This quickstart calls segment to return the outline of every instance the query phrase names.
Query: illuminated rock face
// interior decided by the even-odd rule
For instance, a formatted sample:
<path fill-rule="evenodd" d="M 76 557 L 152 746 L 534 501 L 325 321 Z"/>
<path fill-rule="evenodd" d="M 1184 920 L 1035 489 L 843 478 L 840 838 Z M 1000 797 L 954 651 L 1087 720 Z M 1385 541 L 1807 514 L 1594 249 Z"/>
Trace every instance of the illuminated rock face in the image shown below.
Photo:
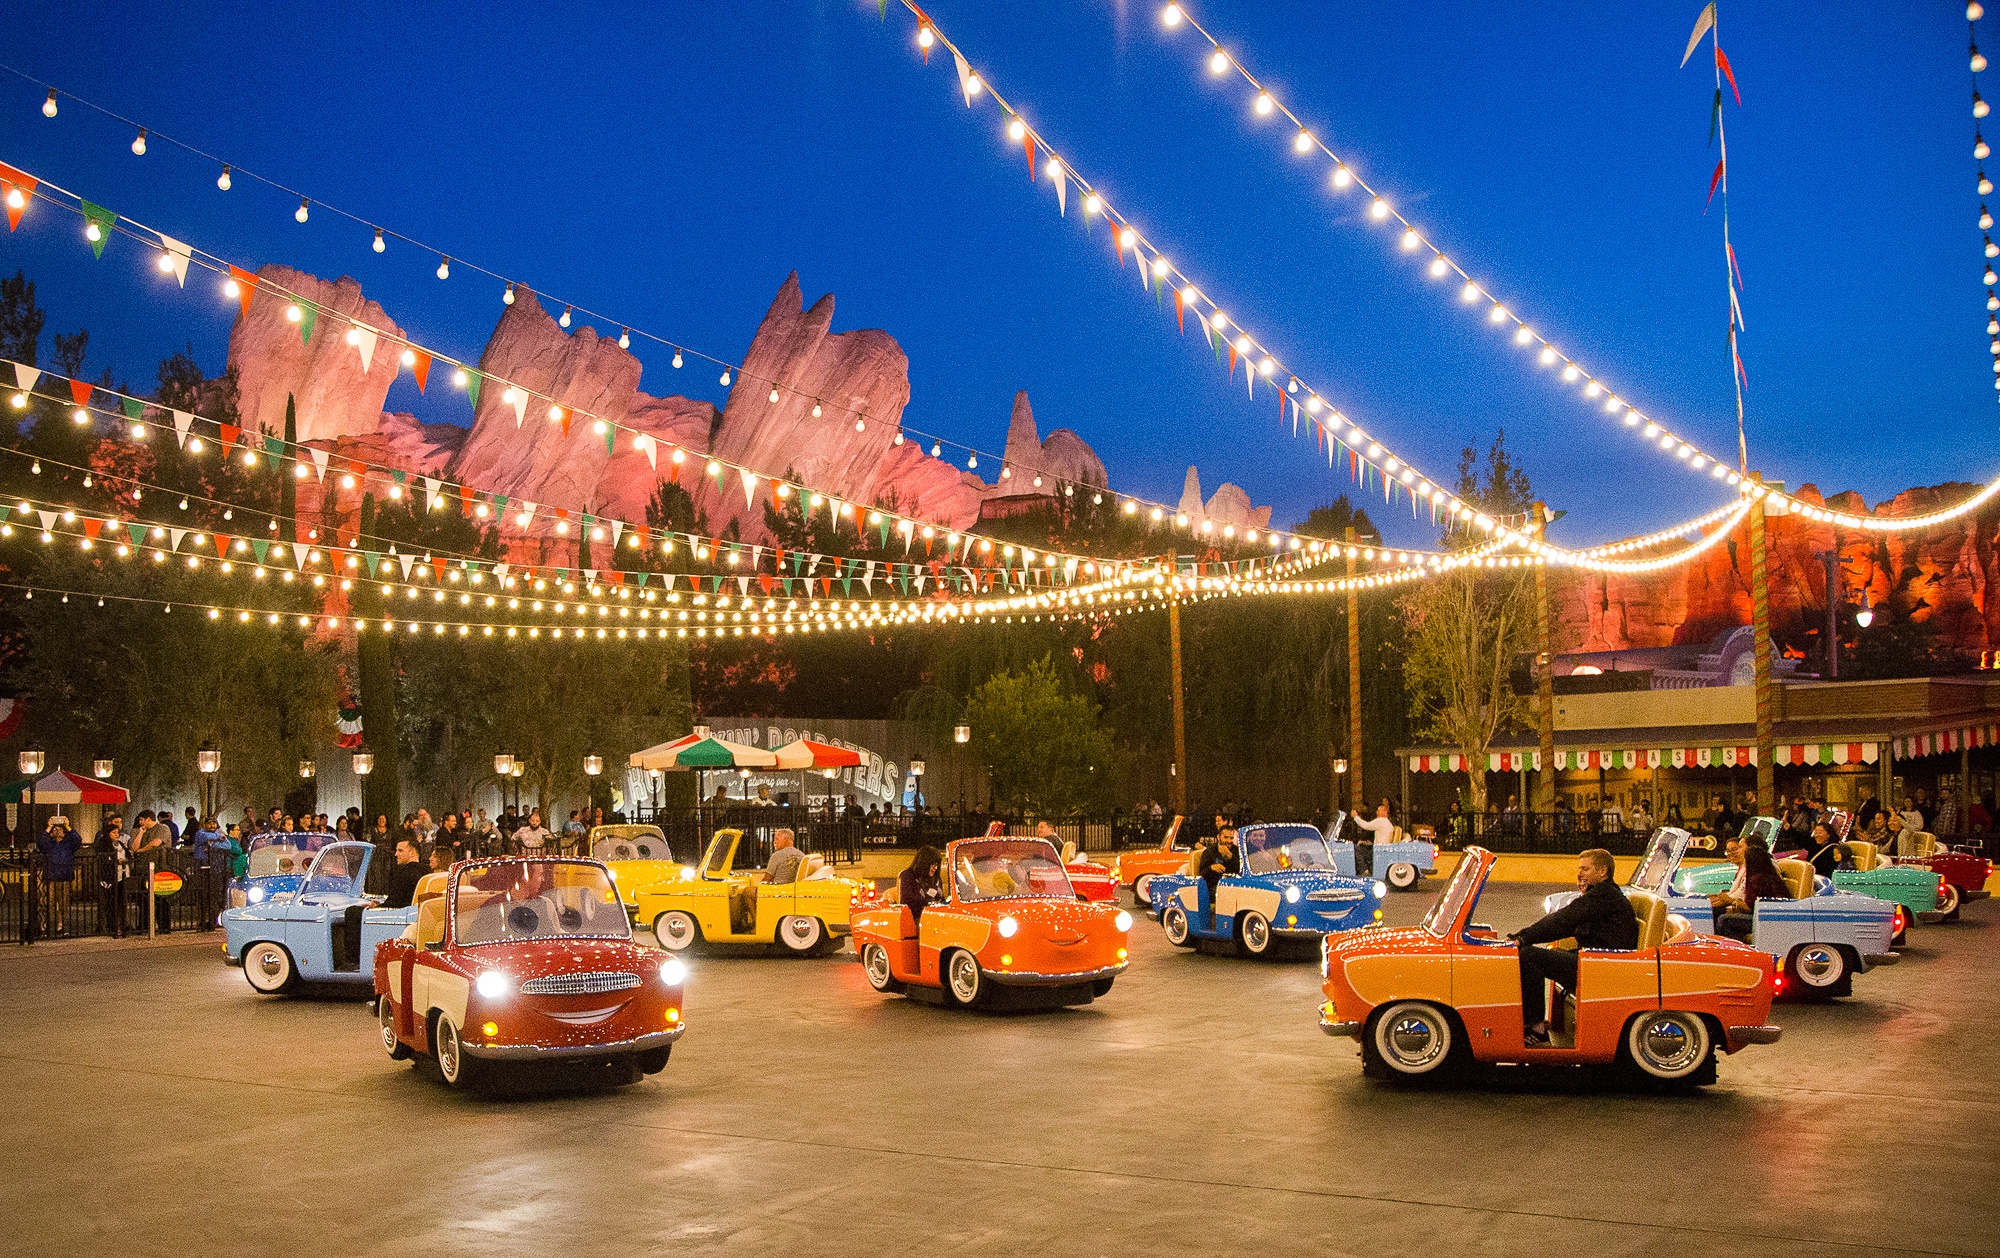
<path fill-rule="evenodd" d="M 239 411 L 245 430 L 283 434 L 287 396 L 297 398 L 297 430 L 300 441 L 366 435 L 380 426 L 386 394 L 398 372 L 402 333 L 378 303 L 364 299 L 359 282 L 347 277 L 328 281 L 273 263 L 259 270 L 260 285 L 245 316 L 240 313 L 232 330 L 227 365 L 238 373 Z M 361 349 L 346 342 L 350 318 L 382 331 L 364 372 Z M 301 324 L 287 319 L 286 311 L 293 303 L 290 294 L 322 307 L 308 344 L 302 337 Z"/>
<path fill-rule="evenodd" d="M 1231 483 L 1224 482 L 1208 500 L 1204 503 L 1197 468 L 1191 465 L 1188 469 L 1177 511 L 1198 526 L 1203 520 L 1213 524 L 1217 530 L 1230 526 L 1240 530 L 1248 528 L 1268 528 L 1272 510 L 1270 506 L 1254 507 L 1245 491 Z"/>
<path fill-rule="evenodd" d="M 1995 546 L 2000 506 L 1994 506 L 1920 533 L 1879 535 L 1844 529 L 1838 531 L 1842 593 L 1851 606 L 1864 602 L 1937 625 L 1944 642 L 1970 652 L 2000 648 L 2000 601 L 1987 598 L 2000 576 Z M 1748 524 L 1686 567 L 1654 575 L 1573 574 L 1560 581 L 1558 620 L 1566 634 L 1565 649 L 1593 651 L 1705 643 L 1728 627 L 1750 623 L 1751 613 Z M 1825 566 L 1820 556 L 1837 544 L 1834 526 L 1787 514 L 1767 519 L 1773 636 L 1780 646 L 1802 646 L 1809 631 L 1819 629 L 1825 618 Z M 1917 516 L 1963 500 L 1978 488 L 1968 483 L 1909 489 L 1876 506 L 1872 514 L 1883 517 Z M 1813 485 L 1798 490 L 1800 501 L 1856 514 L 1869 514 L 1867 504 L 1852 491 L 1825 500 Z"/>

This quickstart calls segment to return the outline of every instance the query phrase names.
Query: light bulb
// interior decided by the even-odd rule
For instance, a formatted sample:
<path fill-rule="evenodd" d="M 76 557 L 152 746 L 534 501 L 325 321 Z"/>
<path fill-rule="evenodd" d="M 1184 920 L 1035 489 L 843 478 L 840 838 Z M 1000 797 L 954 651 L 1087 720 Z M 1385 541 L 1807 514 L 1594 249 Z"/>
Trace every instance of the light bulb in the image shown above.
<path fill-rule="evenodd" d="M 288 321 L 296 323 L 301 322 L 303 313 L 300 307 L 296 303 L 288 305 L 285 312 L 285 316 Z"/>
<path fill-rule="evenodd" d="M 630 341 L 629 329 L 621 328 L 621 334 L 617 343 L 621 349 L 629 349 Z"/>
<path fill-rule="evenodd" d="M 385 251 L 385 241 L 382 229 L 376 228 L 374 231 L 374 236 L 372 245 L 373 251 L 379 254 Z"/>
<path fill-rule="evenodd" d="M 1977 186 L 1981 196 L 1990 195 L 1993 189 L 1993 184 L 1982 170 L 1977 176 Z"/>
<path fill-rule="evenodd" d="M 1295 151 L 1302 153 L 1308 152 L 1313 146 L 1313 138 L 1309 132 L 1301 130 L 1296 136 L 1294 142 Z"/>
<path fill-rule="evenodd" d="M 1977 73 L 1981 72 L 1987 67 L 1987 60 L 1975 47 L 1971 53 L 1970 66 L 1972 72 Z"/>
<path fill-rule="evenodd" d="M 927 49 L 933 46 L 935 39 L 933 32 L 928 25 L 921 25 L 917 37 L 917 41 L 920 47 Z"/>
<path fill-rule="evenodd" d="M 965 90 L 969 96 L 977 96 L 983 88 L 983 83 L 977 74 L 968 75 Z"/>
<path fill-rule="evenodd" d="M 967 462 L 968 469 L 976 468 L 978 465 L 976 454 L 969 454 Z M 35 469 L 38 473 L 39 469 L 39 464 L 37 463 Z"/>
<path fill-rule="evenodd" d="M 1440 256 L 1434 259 L 1429 268 L 1430 274 L 1434 277 L 1440 278 L 1449 272 L 1449 264 Z"/>
<path fill-rule="evenodd" d="M 1981 136 L 1977 136 L 1974 148 L 1974 155 L 1976 159 L 1983 160 L 1990 155 L 1990 148 Z"/>
<path fill-rule="evenodd" d="M 1379 196 L 1372 202 L 1370 209 L 1370 216 L 1378 221 L 1386 218 L 1390 212 L 1390 208 L 1387 202 Z"/>
<path fill-rule="evenodd" d="M 1966 16 L 1968 21 L 1978 21 L 1983 15 L 1983 6 L 1975 0 L 1966 5 Z"/>
<path fill-rule="evenodd" d="M 1475 283 L 1468 281 L 1461 290 L 1461 301 L 1469 304 L 1477 300 L 1481 295 L 1479 288 Z"/>
<path fill-rule="evenodd" d="M 452 380 L 455 387 L 464 388 L 469 384 L 469 376 L 466 370 L 462 368 L 454 369 Z"/>
<path fill-rule="evenodd" d="M 1405 231 L 1401 240 L 1402 247 L 1406 250 L 1415 250 L 1421 242 L 1418 234 L 1413 227 Z"/>
<path fill-rule="evenodd" d="M 507 285 L 503 294 L 503 302 L 507 305 L 512 306 L 515 302 L 515 296 L 514 285 L 510 283 Z"/>
<path fill-rule="evenodd" d="M 1984 273 L 1983 280 L 1986 285 L 1990 287 L 2000 282 L 2000 276 L 1996 276 L 1993 268 L 1989 265 Z"/>
<path fill-rule="evenodd" d="M 438 279 L 445 280 L 450 276 L 449 258 L 441 255 L 440 261 L 435 273 Z"/>
<path fill-rule="evenodd" d="M 1345 189 L 1352 181 L 1352 174 L 1344 164 L 1336 165 L 1331 177 L 1331 181 L 1336 188 Z"/>
<path fill-rule="evenodd" d="M 102 238 L 102 232 L 99 225 L 94 221 L 87 223 L 85 232 L 86 238 L 94 243 Z"/>
<path fill-rule="evenodd" d="M 57 90 L 51 87 L 40 110 L 47 119 L 57 117 L 58 111 Z"/>
<path fill-rule="evenodd" d="M 857 418 L 855 422 L 855 431 L 860 432 L 865 431 L 865 419 Z"/>
<path fill-rule="evenodd" d="M 721 385 L 726 386 L 730 385 L 732 378 L 731 372 L 726 367 L 719 377 L 719 381 Z"/>
<path fill-rule="evenodd" d="M 683 367 L 683 357 L 681 352 L 677 347 L 672 360 L 671 365 L 677 369 Z"/>
<path fill-rule="evenodd" d="M 1974 91 L 1972 112 L 1975 119 L 1982 119 L 1990 114 L 1990 106 Z"/>
<path fill-rule="evenodd" d="M 146 128 L 140 128 L 131 145 L 131 150 L 134 155 L 144 155 L 147 149 L 147 132 Z"/>
<path fill-rule="evenodd" d="M 24 208 L 26 204 L 26 199 L 18 188 L 9 188 L 6 196 L 6 204 L 11 208 L 18 210 Z"/>
<path fill-rule="evenodd" d="M 779 392 L 777 388 L 773 387 L 770 391 L 768 397 L 768 401 L 773 404 L 779 402 Z"/>
<path fill-rule="evenodd" d="M 566 328 L 570 327 L 572 322 L 572 307 L 566 305 L 563 312 L 558 319 L 559 326 Z"/>
<path fill-rule="evenodd" d="M 1224 73 L 1228 70 L 1230 63 L 1226 54 L 1218 49 L 1210 60 L 1210 67 L 1211 73 L 1219 75 Z"/>
<path fill-rule="evenodd" d="M 309 202 L 306 198 L 302 198 L 299 206 L 295 213 L 295 220 L 302 224 L 308 221 L 309 215 Z"/>
<path fill-rule="evenodd" d="M 1273 112 L 1274 102 L 1269 93 L 1260 91 L 1255 100 L 1255 112 L 1261 116 L 1267 116 Z"/>
<path fill-rule="evenodd" d="M 1007 131 L 1010 138 L 1017 141 L 1022 140 L 1026 133 L 1025 122 L 1017 115 L 1010 122 Z"/>
<path fill-rule="evenodd" d="M 1169 28 L 1177 27 L 1181 23 L 1183 16 L 1182 10 L 1178 4 L 1170 3 L 1162 11 L 1161 18 L 1163 25 Z"/>
<path fill-rule="evenodd" d="M 935 458 L 941 456 L 941 442 L 935 441 L 930 451 L 931 456 Z"/>
<path fill-rule="evenodd" d="M 819 418 L 822 416 L 822 406 L 816 401 L 812 408 L 811 413 L 812 417 Z"/>

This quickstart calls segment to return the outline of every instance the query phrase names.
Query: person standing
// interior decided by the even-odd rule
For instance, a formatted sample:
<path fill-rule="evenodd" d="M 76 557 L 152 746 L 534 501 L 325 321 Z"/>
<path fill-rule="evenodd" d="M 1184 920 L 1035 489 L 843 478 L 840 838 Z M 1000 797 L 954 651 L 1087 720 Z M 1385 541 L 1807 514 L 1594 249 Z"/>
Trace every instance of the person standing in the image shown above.
<path fill-rule="evenodd" d="M 97 836 L 94 847 L 100 911 L 100 931 L 119 939 L 124 937 L 128 924 L 125 881 L 128 876 L 128 844 L 122 829 L 122 816 L 112 813 Z"/>
<path fill-rule="evenodd" d="M 212 816 L 191 824 L 193 857 L 199 912 L 198 929 L 207 930 L 213 927 L 230 862 L 228 841 Z"/>
<path fill-rule="evenodd" d="M 155 822 L 164 828 L 166 845 L 170 849 L 180 847 L 182 835 L 179 827 L 175 824 L 171 807 L 163 804 L 155 813 Z"/>
<path fill-rule="evenodd" d="M 1205 928 L 1211 934 L 1214 929 L 1217 891 L 1221 878 L 1241 871 L 1240 857 L 1236 845 L 1238 835 L 1235 827 L 1224 825 L 1217 833 L 1211 843 L 1203 847 L 1199 855 L 1198 872 L 1204 886 Z"/>
<path fill-rule="evenodd" d="M 1875 817 L 1882 812 L 1882 804 L 1871 787 L 1863 787 L 1865 797 L 1855 813 L 1855 834 L 1865 834 L 1872 826 Z"/>
<path fill-rule="evenodd" d="M 44 925 L 39 933 L 45 936 L 62 936 L 67 934 L 67 914 L 80 839 L 70 830 L 67 817 L 57 813 L 50 820 L 43 834 L 36 840 L 41 864 L 41 907 Z"/>
<path fill-rule="evenodd" d="M 1356 837 L 1355 869 L 1357 877 L 1373 877 L 1373 848 L 1376 842 L 1391 842 L 1394 837 L 1395 825 L 1391 816 L 1389 800 L 1385 797 L 1378 804 L 1372 817 L 1356 818 L 1354 822 L 1360 832 Z"/>
<path fill-rule="evenodd" d="M 170 907 L 166 898 L 155 895 L 150 873 L 166 868 L 168 855 L 172 849 L 168 837 L 170 830 L 149 809 L 138 813 L 135 836 L 130 850 L 132 881 L 141 903 L 142 916 L 150 907 L 158 934 L 171 933 Z"/>

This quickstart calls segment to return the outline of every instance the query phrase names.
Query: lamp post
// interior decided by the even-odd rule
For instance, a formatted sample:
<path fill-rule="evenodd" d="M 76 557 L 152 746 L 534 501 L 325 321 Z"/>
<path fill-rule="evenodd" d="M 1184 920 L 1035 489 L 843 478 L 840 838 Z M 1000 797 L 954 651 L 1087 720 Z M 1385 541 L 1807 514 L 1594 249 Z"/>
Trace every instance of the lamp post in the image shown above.
<path fill-rule="evenodd" d="M 964 780 L 965 760 L 965 753 L 961 753 L 956 757 L 958 770 L 959 800 L 959 814 L 963 817 L 966 805 Z M 961 724 L 954 727 L 953 736 L 954 743 L 962 746 L 969 743 L 971 732 L 970 725 Z"/>
<path fill-rule="evenodd" d="M 590 824 L 590 817 L 595 807 L 597 780 L 604 768 L 603 757 L 590 753 L 583 758 L 583 768 L 588 780 L 587 803 L 584 820 L 586 827 Z"/>
<path fill-rule="evenodd" d="M 32 843 L 36 780 L 43 771 L 45 764 L 45 754 L 38 750 L 20 751 L 18 758 L 19 769 L 27 779 L 27 812 L 19 832 L 30 836 Z"/>
<path fill-rule="evenodd" d="M 93 763 L 93 776 L 100 780 L 108 780 L 114 773 L 114 761 L 110 759 L 95 759 Z"/>
<path fill-rule="evenodd" d="M 524 762 L 518 757 L 513 757 L 510 773 L 514 787 L 514 803 L 515 813 L 519 814 L 521 806 L 521 781 L 524 771 Z"/>
<path fill-rule="evenodd" d="M 216 810 L 215 789 L 214 783 L 221 764 L 221 754 L 211 741 L 205 740 L 197 752 L 196 760 L 197 768 L 202 776 L 203 816 L 213 816 Z"/>
<path fill-rule="evenodd" d="M 494 755 L 493 766 L 497 781 L 499 798 L 496 812 L 506 811 L 508 800 L 508 783 L 513 773 L 514 757 L 506 752 Z"/>

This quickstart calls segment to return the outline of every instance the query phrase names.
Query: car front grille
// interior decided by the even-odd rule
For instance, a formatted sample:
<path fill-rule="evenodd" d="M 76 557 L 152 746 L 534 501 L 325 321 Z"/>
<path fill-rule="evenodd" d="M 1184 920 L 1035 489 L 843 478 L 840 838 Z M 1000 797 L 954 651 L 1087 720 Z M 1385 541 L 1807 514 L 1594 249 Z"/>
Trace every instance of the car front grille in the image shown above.
<path fill-rule="evenodd" d="M 519 990 L 526 995 L 568 995 L 595 994 L 623 990 L 640 986 L 642 981 L 639 975 L 628 972 L 592 972 L 588 973 L 560 975 L 525 981 Z"/>
<path fill-rule="evenodd" d="M 1357 901 L 1363 898 L 1364 893 L 1360 890 L 1348 889 L 1330 889 L 1308 893 L 1307 900 L 1322 902 L 1350 902 Z"/>

